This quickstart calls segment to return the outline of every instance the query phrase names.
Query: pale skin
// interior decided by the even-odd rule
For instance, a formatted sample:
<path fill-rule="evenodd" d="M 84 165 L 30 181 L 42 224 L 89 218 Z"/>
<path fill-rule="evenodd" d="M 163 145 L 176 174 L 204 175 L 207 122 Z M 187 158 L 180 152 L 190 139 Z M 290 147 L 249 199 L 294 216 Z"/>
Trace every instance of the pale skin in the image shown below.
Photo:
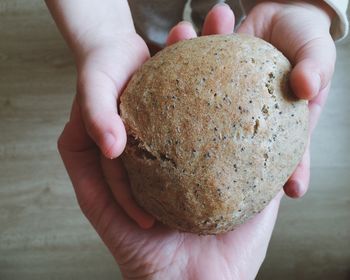
<path fill-rule="evenodd" d="M 126 131 L 117 111 L 117 100 L 130 77 L 141 64 L 149 58 L 149 51 L 144 41 L 135 32 L 127 1 L 107 0 L 90 0 L 87 6 L 85 0 L 47 0 L 47 4 L 61 31 L 74 53 L 78 72 L 77 95 L 73 103 L 71 115 L 58 142 L 59 150 L 73 184 L 80 207 L 100 236 L 116 260 L 125 279 L 254 279 L 264 258 L 274 225 L 282 195 L 281 191 L 262 212 L 234 231 L 217 236 L 202 237 L 169 229 L 153 220 L 155 219 L 138 207 L 132 198 L 126 173 L 119 158 L 126 144 Z M 310 120 L 310 135 L 317 122 L 328 93 L 335 63 L 335 47 L 329 31 L 333 11 L 321 2 L 292 1 L 261 1 L 249 14 L 237 31 L 261 37 L 283 51 L 292 63 L 291 86 L 296 96 L 309 100 Z M 203 35 L 232 33 L 234 26 L 234 14 L 227 5 L 217 5 L 208 14 L 202 31 Z M 300 197 L 306 192 L 309 180 L 309 147 L 303 158 L 284 188 L 285 193 L 292 197 Z M 190 23 L 181 22 L 170 31 L 167 44 L 194 37 L 196 33 Z"/>

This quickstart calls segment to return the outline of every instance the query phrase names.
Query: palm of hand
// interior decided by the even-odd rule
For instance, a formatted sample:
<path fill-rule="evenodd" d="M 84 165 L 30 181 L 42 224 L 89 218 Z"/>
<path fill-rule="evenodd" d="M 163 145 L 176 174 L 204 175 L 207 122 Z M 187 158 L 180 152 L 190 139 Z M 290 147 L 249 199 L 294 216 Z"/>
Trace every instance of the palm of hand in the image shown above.
<path fill-rule="evenodd" d="M 168 229 L 161 225 L 157 224 L 153 229 L 146 231 L 141 231 L 136 229 L 128 234 L 128 238 L 124 240 L 120 247 L 116 248 L 115 256 L 125 277 L 135 278 L 139 277 L 143 279 L 150 275 L 160 279 L 253 279 L 258 271 L 265 254 L 268 240 L 272 230 L 278 206 L 278 201 L 274 201 L 263 213 L 235 231 L 217 236 L 198 236 L 193 234 L 183 233 Z M 261 229 L 255 233 L 253 229 Z"/>
<path fill-rule="evenodd" d="M 144 230 L 128 217 L 119 205 L 129 202 L 128 210 L 137 215 L 141 213 L 134 202 L 127 201 L 131 198 L 128 190 L 119 196 L 118 200 L 122 199 L 121 203 L 116 203 L 112 194 L 129 187 L 127 177 L 120 159 L 110 161 L 101 156 L 101 164 L 99 163 L 100 155 L 98 149 L 88 137 L 84 129 L 78 109 L 77 103 L 75 101 L 70 121 L 65 128 L 65 132 L 60 139 L 60 151 L 74 186 L 80 207 L 116 259 L 125 278 L 136 279 L 159 279 L 253 279 L 258 271 L 265 254 L 277 214 L 281 193 L 262 212 L 234 231 L 218 236 L 198 236 L 169 229 L 160 224 L 156 224 L 152 229 Z M 68 131 L 72 141 L 68 143 L 64 136 Z"/>

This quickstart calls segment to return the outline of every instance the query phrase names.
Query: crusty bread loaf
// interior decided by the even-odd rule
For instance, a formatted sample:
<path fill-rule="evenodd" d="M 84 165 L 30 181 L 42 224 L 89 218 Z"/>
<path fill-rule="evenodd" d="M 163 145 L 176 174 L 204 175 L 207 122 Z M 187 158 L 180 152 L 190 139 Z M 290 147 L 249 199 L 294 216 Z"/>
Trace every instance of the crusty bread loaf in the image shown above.
<path fill-rule="evenodd" d="M 291 67 L 287 59 L 270 44 L 260 39 L 244 35 L 214 35 L 183 41 L 166 48 L 147 61 L 131 79 L 121 98 L 120 110 L 128 132 L 128 143 L 122 158 L 128 172 L 134 197 L 142 207 L 166 225 L 184 231 L 202 234 L 215 234 L 232 230 L 263 209 L 282 187 L 295 168 L 303 153 L 307 142 L 308 111 L 306 102 L 294 98 L 288 86 L 288 77 Z"/>

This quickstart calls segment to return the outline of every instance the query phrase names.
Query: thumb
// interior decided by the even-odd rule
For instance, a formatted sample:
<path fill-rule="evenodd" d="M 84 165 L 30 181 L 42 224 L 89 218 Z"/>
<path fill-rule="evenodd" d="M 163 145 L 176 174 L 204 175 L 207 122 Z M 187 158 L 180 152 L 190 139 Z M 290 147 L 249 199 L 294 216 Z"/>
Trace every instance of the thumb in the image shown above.
<path fill-rule="evenodd" d="M 111 79 L 103 73 L 96 71 L 87 71 L 79 76 L 77 88 L 78 94 L 78 100 L 85 127 L 89 135 L 99 147 L 105 157 L 112 159 L 118 157 L 123 151 L 126 144 L 126 132 L 122 121 L 117 111 L 117 88 Z"/>
<path fill-rule="evenodd" d="M 122 120 L 118 114 L 117 101 L 128 81 L 136 70 L 149 58 L 149 51 L 144 41 L 136 34 L 122 34 L 120 38 L 110 42 L 106 45 L 102 44 L 86 53 L 84 58 L 78 61 L 78 65 L 77 99 L 84 124 L 89 135 L 98 146 L 105 157 L 112 159 L 118 157 L 123 151 L 125 147 L 127 138 L 125 129 Z"/>
<path fill-rule="evenodd" d="M 293 63 L 295 65 L 291 73 L 290 81 L 293 91 L 297 97 L 310 100 L 317 96 L 321 90 L 328 86 L 333 75 L 335 65 L 336 53 L 334 42 L 329 34 L 327 34 L 322 37 L 315 38 L 301 45 L 301 46 L 295 54 Z"/>

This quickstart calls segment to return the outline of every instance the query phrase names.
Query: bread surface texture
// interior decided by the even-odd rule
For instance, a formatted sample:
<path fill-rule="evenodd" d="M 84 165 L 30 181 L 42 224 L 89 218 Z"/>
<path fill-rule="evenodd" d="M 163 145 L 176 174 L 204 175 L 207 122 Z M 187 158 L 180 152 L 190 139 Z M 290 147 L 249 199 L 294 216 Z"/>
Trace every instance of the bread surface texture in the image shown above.
<path fill-rule="evenodd" d="M 233 229 L 261 211 L 281 189 L 300 161 L 307 143 L 308 116 L 307 102 L 294 98 L 288 86 L 288 78 L 291 68 L 289 61 L 275 48 L 263 40 L 245 35 L 212 35 L 179 42 L 163 50 L 150 59 L 135 73 L 121 97 L 120 111 L 128 133 L 128 142 L 122 159 L 128 173 L 133 194 L 138 204 L 164 224 L 179 230 L 201 234 L 216 234 L 226 232 Z"/>

